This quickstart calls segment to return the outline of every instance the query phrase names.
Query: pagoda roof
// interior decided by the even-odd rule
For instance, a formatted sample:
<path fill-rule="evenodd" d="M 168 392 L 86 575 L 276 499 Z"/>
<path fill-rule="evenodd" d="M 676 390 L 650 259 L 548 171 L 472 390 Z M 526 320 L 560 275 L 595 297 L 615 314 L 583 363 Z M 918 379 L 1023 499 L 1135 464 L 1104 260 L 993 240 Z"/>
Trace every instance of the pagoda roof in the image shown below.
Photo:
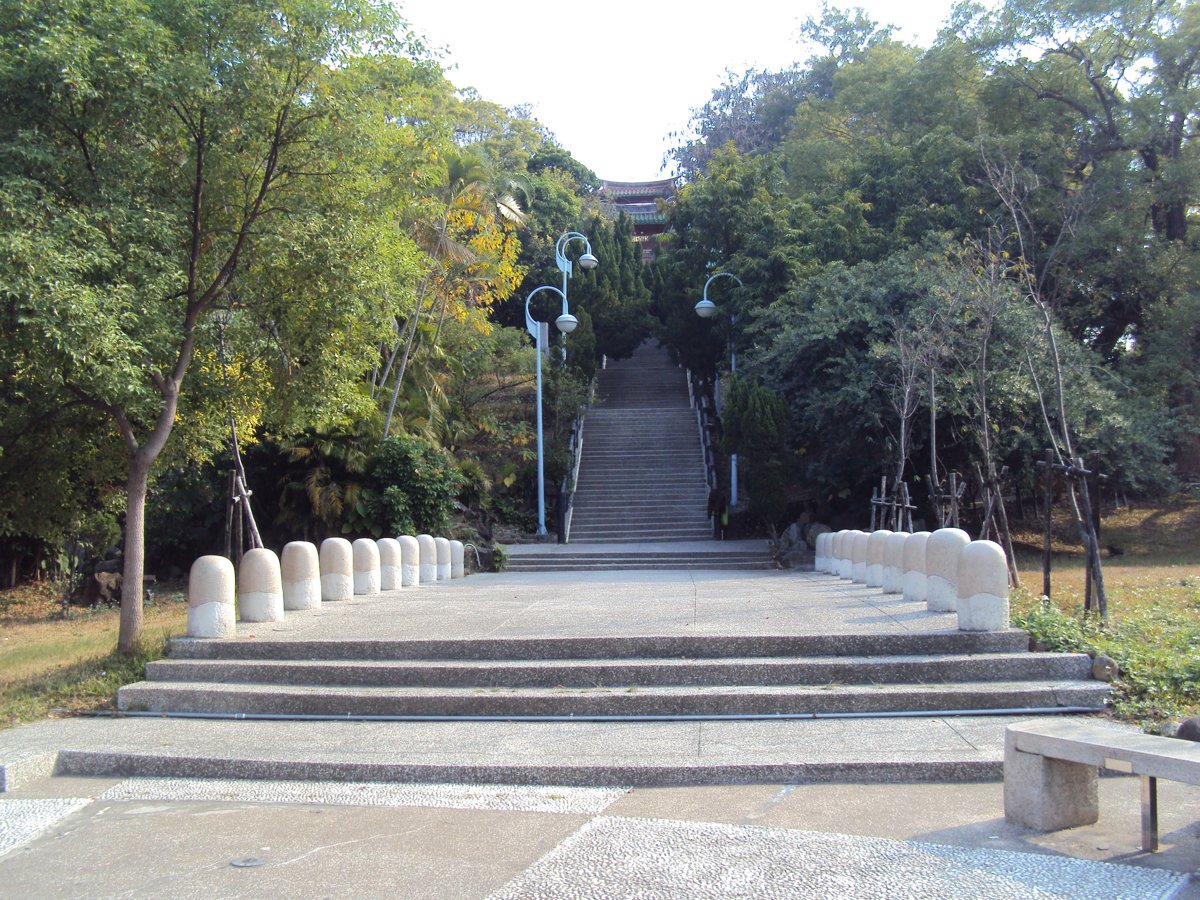
<path fill-rule="evenodd" d="M 612 198 L 625 197 L 644 197 L 665 198 L 673 196 L 676 190 L 676 183 L 674 178 L 647 182 L 620 182 L 603 180 L 600 189 L 601 195 Z"/>

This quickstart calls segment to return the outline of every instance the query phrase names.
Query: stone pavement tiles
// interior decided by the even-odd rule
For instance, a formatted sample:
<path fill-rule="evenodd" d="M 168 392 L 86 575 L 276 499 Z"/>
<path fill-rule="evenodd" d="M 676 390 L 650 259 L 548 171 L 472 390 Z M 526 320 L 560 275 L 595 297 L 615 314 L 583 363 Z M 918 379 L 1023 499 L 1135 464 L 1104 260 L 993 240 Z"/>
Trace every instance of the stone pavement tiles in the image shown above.
<path fill-rule="evenodd" d="M 169 835 L 145 835 L 136 851 L 143 861 L 125 884 L 110 873 L 103 887 L 87 878 L 70 884 L 49 869 L 71 866 L 64 857 L 85 832 L 88 809 L 95 802 L 99 819 L 116 804 L 132 805 L 133 819 L 189 801 L 218 801 L 206 816 L 220 815 L 219 803 L 264 804 L 273 809 L 325 807 L 413 807 L 474 811 L 459 815 L 549 814 L 561 824 L 536 834 L 546 851 L 513 864 L 504 884 L 487 888 L 485 882 L 460 882 L 457 895 L 502 898 L 579 897 L 777 897 L 836 898 L 877 895 L 892 898 L 1019 898 L 1171 897 L 1185 885 L 1188 876 L 1162 870 L 1056 856 L 780 828 L 620 817 L 603 814 L 626 791 L 619 789 L 446 785 L 416 785 L 162 779 L 127 779 L 103 790 L 94 798 L 0 799 L 0 896 L 5 886 L 30 888 L 33 876 L 36 895 L 98 897 L 164 892 L 197 897 L 242 867 L 276 881 L 244 881 L 242 889 L 221 889 L 221 896 L 251 896 L 283 889 L 289 867 L 317 851 L 280 859 L 266 846 L 262 856 L 174 861 L 164 849 Z M 313 882 L 313 870 L 296 866 L 289 877 L 299 879 L 294 896 L 320 896 L 344 883 L 338 866 L 322 870 L 325 883 Z M 327 835 L 333 848 L 355 844 L 354 832 L 342 830 Z M 486 833 L 522 832 L 501 819 L 491 820 Z M 32 875 L 16 850 L 25 847 L 41 867 Z M 389 876 L 385 869 L 373 884 L 383 896 Z M 246 834 L 241 847 L 272 837 Z M 203 873 L 203 879 L 181 885 L 181 879 Z M 136 807 L 137 801 L 157 801 L 157 806 Z M 535 853 L 538 841 L 531 841 L 525 851 Z"/>

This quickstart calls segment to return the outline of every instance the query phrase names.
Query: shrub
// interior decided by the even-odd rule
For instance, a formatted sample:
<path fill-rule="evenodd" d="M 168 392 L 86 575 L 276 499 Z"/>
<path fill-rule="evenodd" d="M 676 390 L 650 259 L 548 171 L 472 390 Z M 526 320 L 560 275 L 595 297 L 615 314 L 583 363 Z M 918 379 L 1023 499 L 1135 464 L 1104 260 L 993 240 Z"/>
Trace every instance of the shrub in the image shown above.
<path fill-rule="evenodd" d="M 428 447 L 411 437 L 388 437 L 383 443 L 373 463 L 370 474 L 377 496 L 376 503 L 387 532 L 393 534 L 435 533 L 444 530 L 448 524 L 455 497 L 463 482 L 463 478 L 451 455 L 442 450 Z"/>

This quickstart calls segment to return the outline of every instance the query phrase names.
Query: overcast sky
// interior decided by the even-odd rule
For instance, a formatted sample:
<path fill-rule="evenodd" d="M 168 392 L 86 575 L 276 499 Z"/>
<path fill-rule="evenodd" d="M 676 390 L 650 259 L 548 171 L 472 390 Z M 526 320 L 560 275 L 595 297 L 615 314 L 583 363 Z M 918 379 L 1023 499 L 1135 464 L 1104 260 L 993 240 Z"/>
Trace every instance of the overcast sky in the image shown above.
<path fill-rule="evenodd" d="M 739 75 L 748 68 L 779 69 L 808 57 L 810 51 L 798 43 L 798 25 L 821 9 L 819 0 L 734 0 L 717 4 L 702 0 L 689 3 L 646 0 L 608 0 L 594 4 L 543 0 L 395 0 L 411 26 L 433 46 L 444 50 L 449 79 L 459 87 L 474 87 L 485 99 L 510 107 L 525 104 L 573 155 L 603 178 L 628 181 L 651 180 L 671 173 L 661 170 L 663 155 L 679 141 L 670 135 L 686 130 L 692 110 L 703 105 L 729 69 Z M 903 7 L 892 0 L 849 0 L 843 7 L 862 6 L 877 22 L 898 25 L 897 37 L 928 47 L 951 7 L 951 0 L 917 0 Z"/>

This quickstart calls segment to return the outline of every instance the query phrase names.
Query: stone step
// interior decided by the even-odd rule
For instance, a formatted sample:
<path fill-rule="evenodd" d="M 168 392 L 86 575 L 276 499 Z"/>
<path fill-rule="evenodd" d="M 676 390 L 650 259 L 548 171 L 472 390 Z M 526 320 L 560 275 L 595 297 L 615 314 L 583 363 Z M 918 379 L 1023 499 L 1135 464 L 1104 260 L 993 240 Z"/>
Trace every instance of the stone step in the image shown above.
<path fill-rule="evenodd" d="M 620 529 L 616 527 L 606 529 L 602 527 L 580 527 L 578 531 L 573 525 L 571 534 L 576 542 L 589 543 L 649 543 L 691 542 L 712 538 L 712 528 L 702 528 Z"/>
<path fill-rule="evenodd" d="M 1081 680 L 1089 679 L 1093 662 L 1084 654 L 1021 653 L 1001 654 L 874 657 L 670 659 L 490 660 L 353 661 L 315 660 L 211 660 L 167 659 L 151 662 L 146 665 L 146 680 L 157 682 L 204 682 L 342 687 L 496 687 L 517 688 L 671 686 L 936 684 L 968 681 Z"/>
<path fill-rule="evenodd" d="M 539 562 L 510 562 L 505 570 L 512 572 L 632 571 L 746 571 L 771 569 L 775 568 L 773 560 L 767 558 L 754 560 L 727 560 L 697 561 L 672 559 L 669 554 L 663 554 L 660 558 L 650 561 L 625 561 L 618 559 L 594 561 L 574 561 L 570 557 Z"/>
<path fill-rule="evenodd" d="M 169 642 L 171 659 L 441 660 L 538 660 L 691 658 L 695 659 L 797 657 L 875 657 L 1021 653 L 1028 651 L 1029 636 L 1023 631 L 1011 629 L 997 632 L 966 632 L 955 630 L 916 633 L 852 634 L 653 635 L 495 638 L 427 640 L 289 640 L 217 641 L 176 637 Z"/>
<path fill-rule="evenodd" d="M 931 714 L 943 711 L 1058 708 L 1103 710 L 1108 685 L 1078 681 L 996 682 L 927 685 L 729 686 L 634 686 L 627 688 L 512 688 L 336 687 L 293 685 L 252 685 L 200 682 L 141 682 L 120 688 L 117 698 L 118 709 L 157 712 L 266 714 L 270 715 L 559 717 L 620 716 L 687 716 L 792 715 L 919 712 Z"/>

